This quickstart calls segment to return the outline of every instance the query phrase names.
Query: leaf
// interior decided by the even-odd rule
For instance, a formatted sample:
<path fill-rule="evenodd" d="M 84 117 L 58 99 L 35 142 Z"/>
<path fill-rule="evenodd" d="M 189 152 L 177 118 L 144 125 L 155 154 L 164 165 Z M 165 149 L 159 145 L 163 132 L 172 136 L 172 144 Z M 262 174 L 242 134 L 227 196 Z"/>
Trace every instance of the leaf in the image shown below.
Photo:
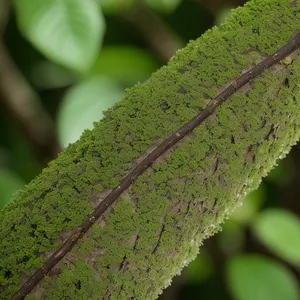
<path fill-rule="evenodd" d="M 240 223 L 246 224 L 250 222 L 255 216 L 257 214 L 265 199 L 265 189 L 263 184 L 261 184 L 259 188 L 259 189 L 253 191 L 245 197 L 245 198 L 241 204 L 243 204 L 235 210 L 232 215 L 232 219 L 235 220 Z"/>
<path fill-rule="evenodd" d="M 253 225 L 254 232 L 258 239 L 272 251 L 276 254 L 289 262 L 298 266 L 300 265 L 300 219 L 295 215 L 285 210 L 281 209 L 269 209 L 262 212 L 256 219 Z"/>
<path fill-rule="evenodd" d="M 11 200 L 14 193 L 18 190 L 24 187 L 25 183 L 14 173 L 10 171 L 6 170 L 0 170 L 0 208 L 2 208 Z"/>
<path fill-rule="evenodd" d="M 95 1 L 91 0 L 42 0 L 15 0 L 16 13 L 19 27 L 21 31 L 28 40 L 48 58 L 59 64 L 79 72 L 86 72 L 93 62 L 98 52 L 103 37 L 105 25 L 104 20 Z"/>
<path fill-rule="evenodd" d="M 300 295 L 297 281 L 289 271 L 283 266 L 277 262 L 261 255 L 244 255 L 233 258 L 229 262 L 227 268 L 227 276 L 229 287 L 235 300 L 281 300 L 285 299 L 292 300 L 298 300 Z"/>
<path fill-rule="evenodd" d="M 70 143 L 75 142 L 80 136 L 85 129 L 92 129 L 94 121 L 99 121 L 103 116 L 103 112 L 111 107 L 114 103 L 122 98 L 124 94 L 123 90 L 119 86 L 109 79 L 102 77 L 96 77 L 73 87 L 66 94 L 59 110 L 58 119 L 58 132 L 61 145 L 65 147 Z"/>
<path fill-rule="evenodd" d="M 150 7 L 161 12 L 166 13 L 170 13 L 174 11 L 179 5 L 181 1 L 182 0 L 144 0 Z"/>
<path fill-rule="evenodd" d="M 244 228 L 237 222 L 233 219 L 231 219 L 226 222 L 225 223 L 222 228 L 222 233 L 217 237 L 218 245 L 218 246 L 222 252 L 229 256 L 233 255 L 242 251 L 245 242 L 246 236 L 246 234 Z"/>
<path fill-rule="evenodd" d="M 68 86 L 76 82 L 76 76 L 72 72 L 57 65 L 49 61 L 40 61 L 34 65 L 31 71 L 31 79 L 35 86 L 40 89 L 52 89 L 64 87 Z"/>
<path fill-rule="evenodd" d="M 98 0 L 100 6 L 105 14 L 115 14 L 120 13 L 128 9 L 133 5 L 135 0 Z"/>
<path fill-rule="evenodd" d="M 91 71 L 91 75 L 104 75 L 109 77 L 127 86 L 133 85 L 138 81 L 143 81 L 147 79 L 158 67 L 154 61 L 151 55 L 145 51 L 136 47 L 128 46 L 108 46 L 104 47 L 100 54 Z"/>
<path fill-rule="evenodd" d="M 216 17 L 215 22 L 216 25 L 219 25 L 223 23 L 230 14 L 232 10 L 232 7 L 224 7 L 218 14 Z"/>

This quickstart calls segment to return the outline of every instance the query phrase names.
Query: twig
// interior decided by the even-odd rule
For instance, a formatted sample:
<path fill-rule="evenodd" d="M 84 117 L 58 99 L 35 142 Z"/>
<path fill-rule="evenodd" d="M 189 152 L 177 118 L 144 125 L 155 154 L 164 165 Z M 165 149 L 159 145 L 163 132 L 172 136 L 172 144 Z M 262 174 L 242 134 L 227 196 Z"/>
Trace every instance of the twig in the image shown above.
<path fill-rule="evenodd" d="M 146 41 L 153 50 L 158 57 L 160 59 L 164 62 L 166 62 L 175 54 L 176 50 L 182 47 L 183 45 L 178 36 L 168 28 L 166 24 L 155 14 L 144 5 L 138 2 L 133 8 L 125 13 L 123 17 L 135 26 L 142 34 Z"/>
<path fill-rule="evenodd" d="M 2 36 L 8 20 L 10 8 L 10 4 L 11 5 L 9 0 L 0 0 L 0 34 Z"/>
<path fill-rule="evenodd" d="M 59 151 L 59 147 L 56 138 L 52 123 L 50 118 L 43 108 L 38 96 L 30 86 L 17 68 L 5 47 L 2 37 L 0 35 L 0 104 L 3 104 L 12 117 L 19 123 L 35 154 L 39 162 L 44 164 L 55 157 Z M 0 0 L 0 34 L 3 35 L 9 14 L 9 1 L 5 0 Z"/>
<path fill-rule="evenodd" d="M 189 0 L 191 1 L 199 3 L 207 9 L 208 9 L 213 16 L 217 17 L 222 9 L 226 8 L 227 7 L 235 7 L 239 5 L 241 5 L 245 3 L 245 0 L 213 0 L 215 1 L 207 0 Z"/>

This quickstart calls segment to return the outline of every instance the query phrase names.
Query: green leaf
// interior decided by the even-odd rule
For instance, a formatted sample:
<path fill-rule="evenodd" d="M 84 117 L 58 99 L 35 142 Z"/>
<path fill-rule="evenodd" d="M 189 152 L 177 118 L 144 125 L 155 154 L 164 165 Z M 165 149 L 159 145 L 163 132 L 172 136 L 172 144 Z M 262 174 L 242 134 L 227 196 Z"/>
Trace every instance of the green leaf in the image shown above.
<path fill-rule="evenodd" d="M 170 13 L 174 11 L 179 5 L 181 1 L 182 0 L 144 0 L 150 7 L 158 11 L 165 13 Z"/>
<path fill-rule="evenodd" d="M 25 184 L 17 175 L 10 171 L 6 170 L 0 170 L 0 208 L 2 208 L 12 199 L 12 195 L 18 190 L 24 187 Z"/>
<path fill-rule="evenodd" d="M 77 80 L 75 75 L 71 71 L 53 63 L 49 61 L 40 61 L 34 65 L 31 71 L 31 79 L 36 88 L 43 89 L 51 89 L 60 88 L 72 85 Z"/>
<path fill-rule="evenodd" d="M 58 132 L 61 145 L 64 147 L 71 143 L 75 142 L 80 136 L 85 129 L 92 129 L 94 121 L 99 121 L 103 116 L 103 112 L 111 107 L 114 103 L 122 98 L 125 92 L 119 86 L 109 79 L 102 77 L 97 77 L 73 87 L 66 93 L 59 111 L 58 120 Z"/>
<path fill-rule="evenodd" d="M 246 234 L 244 229 L 239 223 L 232 219 L 230 219 L 225 222 L 223 226 L 222 231 L 217 237 L 218 244 L 222 252 L 229 256 L 237 253 L 240 252 L 243 248 L 245 241 L 245 234 Z"/>
<path fill-rule="evenodd" d="M 31 0 L 15 0 L 16 13 L 19 27 L 21 31 L 33 45 L 43 53 L 48 58 L 59 64 L 80 72 L 85 72 L 90 67 L 97 55 L 103 36 L 105 27 L 105 23 L 97 4 L 94 0 Z"/>
<path fill-rule="evenodd" d="M 268 209 L 270 210 L 263 211 L 256 219 L 253 225 L 254 232 L 258 239 L 272 251 L 276 254 L 289 262 L 298 266 L 300 265 L 300 219 L 295 215 L 289 212 L 282 209 Z"/>
<path fill-rule="evenodd" d="M 224 7 L 219 13 L 216 18 L 215 20 L 215 24 L 218 25 L 222 24 L 230 14 L 232 10 L 232 7 Z"/>
<path fill-rule="evenodd" d="M 135 0 L 98 0 L 99 3 L 102 9 L 105 14 L 113 14 L 120 13 L 130 8 L 133 4 Z"/>
<path fill-rule="evenodd" d="M 234 212 L 231 219 L 236 221 L 240 223 L 246 224 L 250 222 L 255 216 L 258 212 L 265 199 L 265 191 L 264 184 L 261 184 L 259 188 L 258 189 L 253 191 L 245 197 L 245 198 L 242 203 L 242 206 L 238 207 Z"/>
<path fill-rule="evenodd" d="M 104 75 L 109 77 L 127 86 L 133 85 L 138 81 L 144 81 L 156 70 L 158 66 L 154 61 L 151 55 L 145 51 L 136 47 L 128 46 L 109 46 L 103 48 L 98 59 L 97 60 L 91 71 L 91 75 Z"/>
<path fill-rule="evenodd" d="M 285 299 L 292 300 L 296 300 L 300 298 L 299 290 L 296 279 L 293 276 L 286 268 L 277 262 L 266 257 L 258 255 L 242 255 L 234 258 L 229 261 L 227 268 L 227 276 L 229 287 L 235 300 L 281 300 Z"/>

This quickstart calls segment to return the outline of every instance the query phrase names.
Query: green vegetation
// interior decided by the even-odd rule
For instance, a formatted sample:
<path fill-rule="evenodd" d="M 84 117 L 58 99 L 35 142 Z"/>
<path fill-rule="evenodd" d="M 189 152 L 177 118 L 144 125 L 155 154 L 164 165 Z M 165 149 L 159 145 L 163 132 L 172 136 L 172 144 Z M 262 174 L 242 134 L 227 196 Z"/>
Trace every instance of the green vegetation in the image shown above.
<path fill-rule="evenodd" d="M 99 1 L 100 7 L 93 1 L 30 1 L 15 0 L 15 10 L 19 29 L 29 42 L 44 55 L 47 62 L 39 65 L 45 77 L 36 76 L 37 86 L 64 87 L 63 102 L 58 106 L 58 133 L 62 147 L 77 139 L 83 128 L 87 128 L 79 140 L 69 146 L 23 189 L 14 194 L 11 201 L 4 206 L 8 198 L 1 190 L 1 185 L 20 187 L 19 178 L 0 174 L 0 201 L 3 207 L 0 211 L 0 299 L 11 299 L 25 278 L 42 266 L 49 256 L 60 246 L 75 227 L 80 225 L 109 190 L 117 186 L 138 159 L 197 114 L 231 81 L 288 42 L 300 27 L 299 0 L 292 4 L 290 0 L 255 0 L 232 12 L 220 27 L 214 27 L 176 53 L 167 65 L 158 70 L 147 80 L 128 89 L 122 100 L 123 87 L 145 79 L 159 63 L 151 58 L 150 54 L 131 46 L 103 46 L 103 53 L 99 51 L 105 28 L 101 8 L 105 14 L 122 14 L 138 5 L 132 1 Z M 238 208 L 213 247 L 228 256 L 224 272 L 232 295 L 236 300 L 258 299 L 297 299 L 300 294 L 294 275 L 278 261 L 258 254 L 252 255 L 242 254 L 244 228 L 249 226 L 262 244 L 295 268 L 299 266 L 299 217 L 281 209 L 269 209 L 258 213 L 260 207 L 266 205 L 263 187 L 245 200 L 246 210 L 239 207 L 246 194 L 258 187 L 263 177 L 287 154 L 299 138 L 300 103 L 300 58 L 297 56 L 268 70 L 232 96 L 208 119 L 158 160 L 139 177 L 103 215 L 59 264 L 41 281 L 39 286 L 25 299 L 100 299 L 156 299 L 163 289 L 170 285 L 172 278 L 197 257 L 202 241 L 219 231 L 221 223 Z M 202 282 L 219 274 L 211 249 L 205 249 L 204 259 L 198 258 L 187 269 L 187 282 Z M 149 1 L 150 7 L 171 16 L 180 5 L 180 1 L 164 1 L 162 7 L 158 1 Z M 269 178 L 270 182 L 290 182 L 273 172 Z M 114 56 L 121 61 L 113 68 Z M 279 169 L 287 170 L 289 165 L 285 162 Z M 141 66 L 130 69 L 130 62 Z M 213 299 L 214 290 L 208 299 Z M 52 26 L 47 22 L 53 18 Z"/>

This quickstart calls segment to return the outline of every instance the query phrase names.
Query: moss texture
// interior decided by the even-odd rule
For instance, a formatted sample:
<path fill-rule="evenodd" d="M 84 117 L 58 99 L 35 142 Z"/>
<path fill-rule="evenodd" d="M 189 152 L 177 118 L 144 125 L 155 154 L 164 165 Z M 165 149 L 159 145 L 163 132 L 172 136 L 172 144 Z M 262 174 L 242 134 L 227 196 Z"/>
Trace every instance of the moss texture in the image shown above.
<path fill-rule="evenodd" d="M 143 174 L 93 226 L 61 263 L 48 274 L 26 299 L 73 299 L 155 299 L 162 289 L 170 284 L 172 277 L 180 272 L 184 266 L 196 256 L 202 240 L 218 231 L 220 224 L 241 201 L 247 192 L 257 187 L 261 179 L 289 150 L 300 136 L 300 58 L 296 58 L 265 71 L 246 88 L 236 93 L 202 124 L 180 142 Z M 224 24 L 207 32 L 197 40 L 192 42 L 147 81 L 128 90 L 126 97 L 106 113 L 106 117 L 95 125 L 94 130 L 85 132 L 79 141 L 69 147 L 23 190 L 14 195 L 14 201 L 0 211 L 0 299 L 10 299 L 27 277 L 34 272 L 61 243 L 74 227 L 79 225 L 90 212 L 101 195 L 117 185 L 139 157 L 202 110 L 212 98 L 216 96 L 224 86 L 255 64 L 287 43 L 300 27 L 300 1 L 282 0 L 254 0 L 242 8 L 236 9 Z"/>

